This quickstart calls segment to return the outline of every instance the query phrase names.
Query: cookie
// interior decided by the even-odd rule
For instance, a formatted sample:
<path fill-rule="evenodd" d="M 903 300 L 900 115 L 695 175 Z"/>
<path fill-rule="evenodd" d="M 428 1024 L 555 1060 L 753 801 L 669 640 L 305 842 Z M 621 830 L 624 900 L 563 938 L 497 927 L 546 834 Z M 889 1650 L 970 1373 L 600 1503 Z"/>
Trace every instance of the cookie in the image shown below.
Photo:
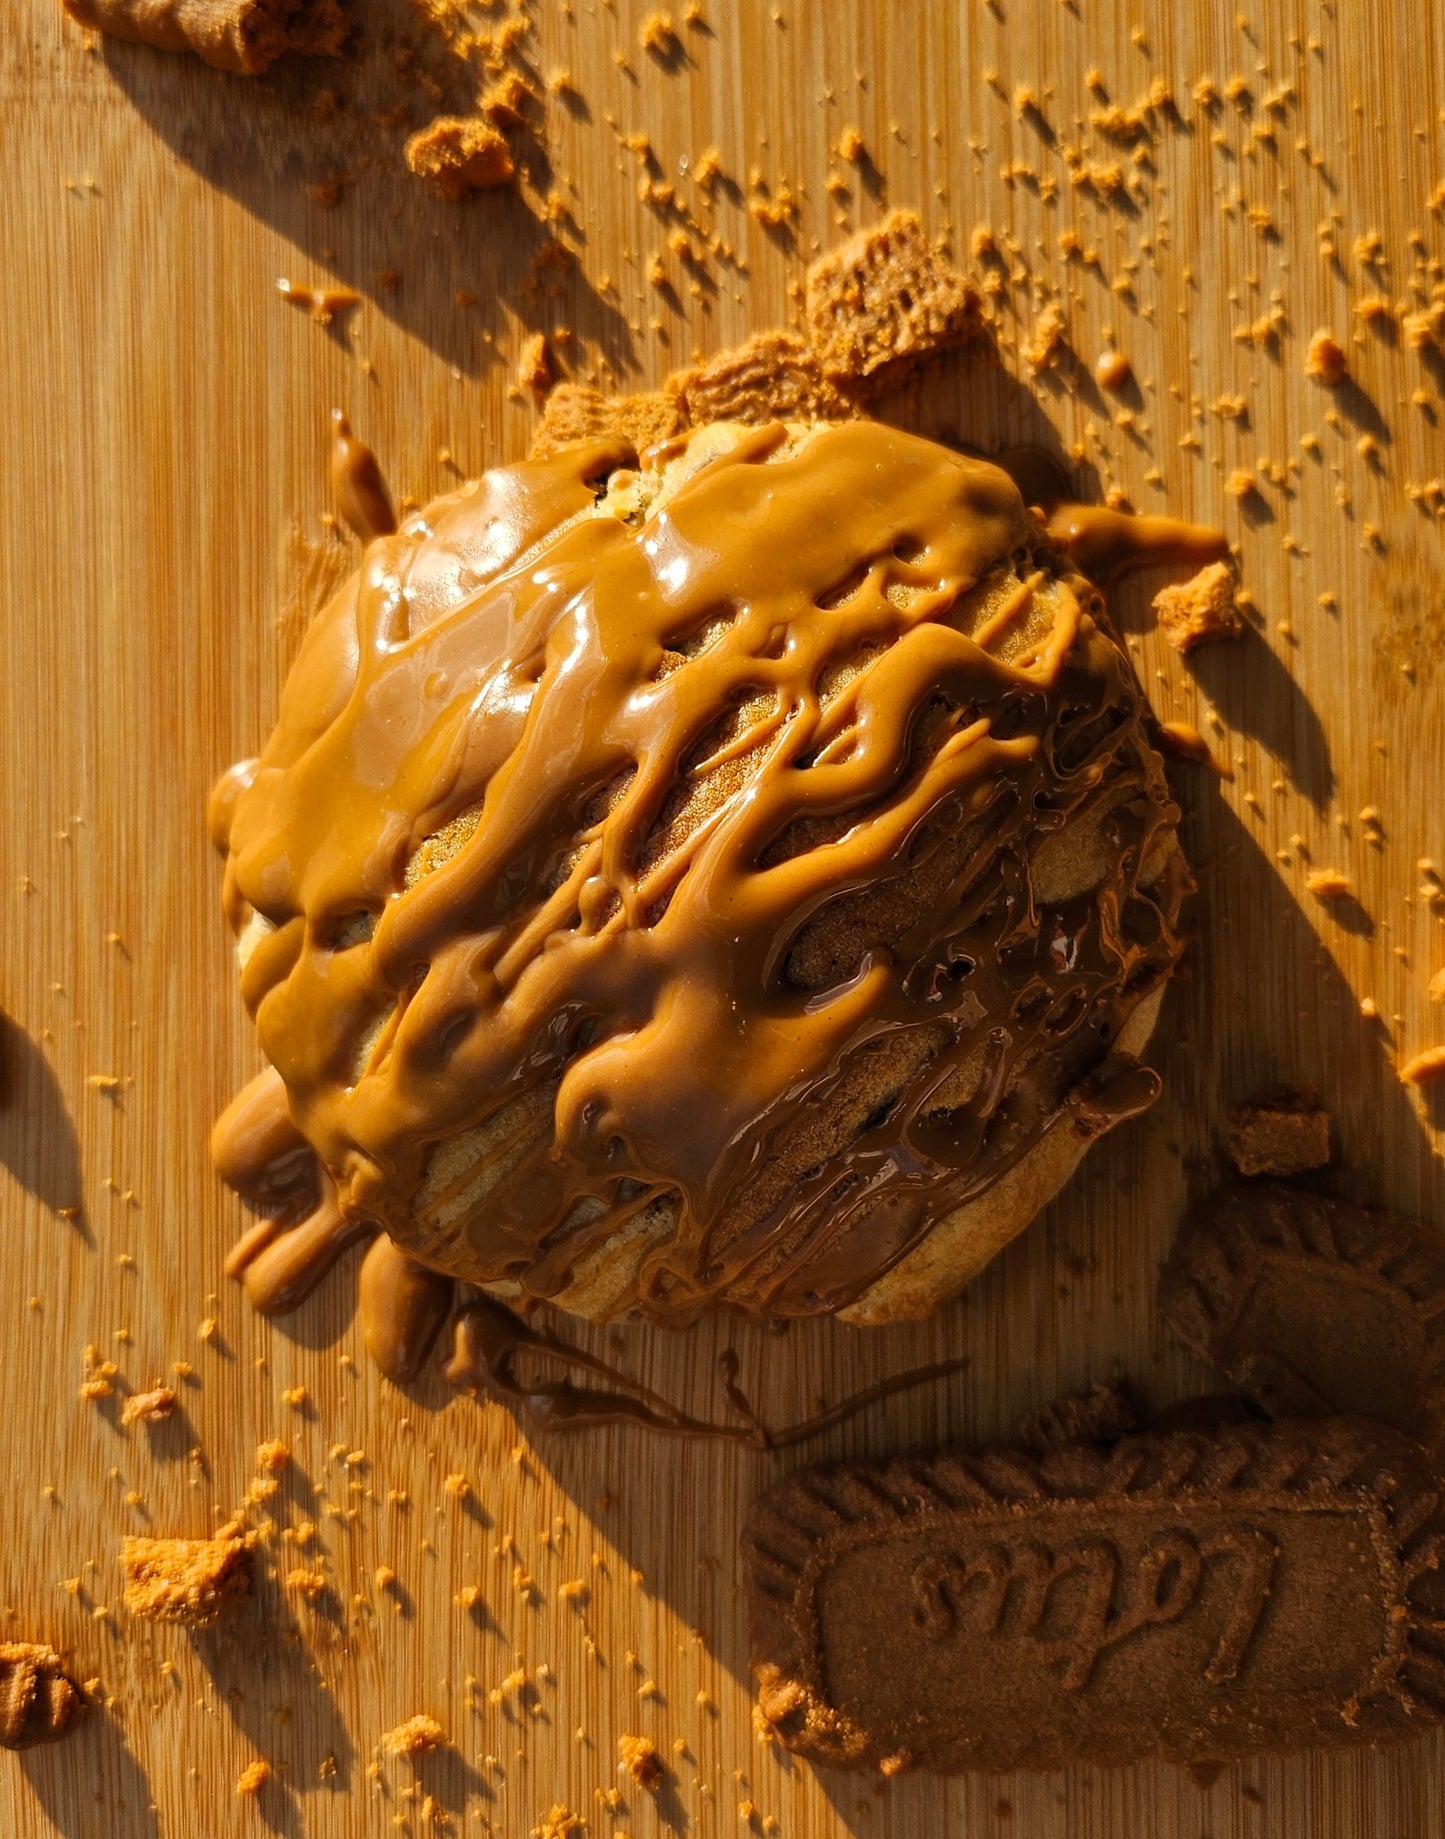
<path fill-rule="evenodd" d="M 1365 1412 L 1417 1439 L 1435 1453 L 1445 1444 L 1445 1243 L 1430 1229 L 1388 1214 L 1279 1185 L 1232 1185 L 1216 1191 L 1186 1217 L 1161 1277 L 1160 1310 L 1181 1340 L 1247 1390 L 1275 1416 L 1321 1415 L 1342 1411 Z"/>
<path fill-rule="evenodd" d="M 761 1717 L 786 1748 L 821 1761 L 883 1772 L 1048 1769 L 1081 1760 L 1114 1765 L 1155 1757 L 1199 1767 L 1257 1755 L 1377 1743 L 1408 1737 L 1445 1716 L 1445 1583 L 1438 1570 L 1445 1534 L 1436 1481 L 1419 1445 L 1363 1418 L 1238 1427 L 1212 1435 L 1137 1433 L 1112 1445 L 1061 1445 L 1037 1460 L 1006 1449 L 800 1470 L 755 1501 L 742 1536 Z"/>

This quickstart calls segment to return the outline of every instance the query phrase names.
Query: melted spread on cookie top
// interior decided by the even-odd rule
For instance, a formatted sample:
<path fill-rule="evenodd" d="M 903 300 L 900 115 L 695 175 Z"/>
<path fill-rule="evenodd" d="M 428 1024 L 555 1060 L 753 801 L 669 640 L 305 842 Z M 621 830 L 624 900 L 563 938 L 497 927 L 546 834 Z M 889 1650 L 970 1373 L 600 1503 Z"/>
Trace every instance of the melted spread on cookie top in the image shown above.
<path fill-rule="evenodd" d="M 242 942 L 242 991 L 276 1075 L 217 1134 L 229 1179 L 258 1186 L 264 1160 L 315 1147 L 329 1187 L 312 1237 L 333 1250 L 349 1224 L 385 1228 L 413 1257 L 454 1277 L 555 1297 L 629 1225 L 648 1247 L 616 1308 L 680 1323 L 716 1301 L 759 1315 L 823 1313 L 847 1305 L 919 1242 L 933 1219 L 991 1185 L 1055 1124 L 1091 1136 L 1151 1101 L 1158 1080 L 1111 1046 L 1122 1017 L 1173 968 L 1186 874 L 1171 841 L 1176 819 L 1140 690 L 1091 586 L 1057 557 L 1004 471 L 878 423 L 700 430 L 640 460 L 625 442 L 602 439 L 491 472 L 384 534 L 306 637 L 266 750 L 219 785 L 210 817 L 227 856 L 225 905 Z M 1071 881 L 1068 846 L 1094 824 L 1096 869 Z"/>

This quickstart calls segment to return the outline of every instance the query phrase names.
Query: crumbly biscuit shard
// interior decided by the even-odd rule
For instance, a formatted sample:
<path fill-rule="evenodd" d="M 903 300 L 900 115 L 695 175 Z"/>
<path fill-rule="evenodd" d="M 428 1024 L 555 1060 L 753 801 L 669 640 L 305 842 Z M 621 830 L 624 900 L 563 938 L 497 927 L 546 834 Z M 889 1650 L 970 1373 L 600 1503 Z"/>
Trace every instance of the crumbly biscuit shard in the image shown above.
<path fill-rule="evenodd" d="M 679 433 L 685 421 L 677 394 L 667 389 L 611 398 L 589 385 L 565 382 L 551 390 L 529 451 L 529 459 L 546 458 L 560 447 L 578 440 L 620 435 L 640 452 Z"/>
<path fill-rule="evenodd" d="M 806 278 L 806 328 L 823 373 L 854 395 L 867 395 L 889 387 L 934 354 L 981 338 L 986 330 L 982 299 L 977 289 L 934 250 L 915 211 L 898 210 L 811 265 Z"/>
<path fill-rule="evenodd" d="M 1185 582 L 1164 587 L 1155 594 L 1152 605 L 1159 625 L 1168 641 L 1180 652 L 1187 652 L 1200 643 L 1239 636 L 1243 626 L 1235 601 L 1235 579 L 1227 563 L 1218 562 L 1208 565 Z"/>
<path fill-rule="evenodd" d="M 456 202 L 472 191 L 495 189 L 510 182 L 515 168 L 508 143 L 500 131 L 481 119 L 441 116 L 409 137 L 404 149 L 407 168 L 428 181 L 441 196 Z"/>
<path fill-rule="evenodd" d="M 209 1539 L 127 1537 L 122 1545 L 122 1563 L 125 1575 L 124 1602 L 129 1612 L 145 1619 L 180 1623 L 200 1627 L 212 1624 L 230 1607 L 251 1593 L 255 1535 L 250 1533 L 225 1533 Z"/>

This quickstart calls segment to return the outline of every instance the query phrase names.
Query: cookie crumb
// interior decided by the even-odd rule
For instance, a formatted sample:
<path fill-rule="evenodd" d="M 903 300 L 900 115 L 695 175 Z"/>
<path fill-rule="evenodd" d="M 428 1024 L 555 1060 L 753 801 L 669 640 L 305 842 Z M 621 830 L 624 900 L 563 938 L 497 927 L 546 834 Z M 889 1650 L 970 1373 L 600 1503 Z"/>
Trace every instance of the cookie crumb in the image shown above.
<path fill-rule="evenodd" d="M 1304 366 L 1305 376 L 1332 386 L 1341 382 L 1348 372 L 1348 360 L 1346 352 L 1330 332 L 1322 329 L 1315 333 L 1308 348 Z"/>
<path fill-rule="evenodd" d="M 655 1744 L 645 1735 L 624 1734 L 619 1738 L 618 1745 L 621 1764 L 633 1781 L 648 1791 L 655 1790 L 663 1781 L 664 1769 Z"/>
<path fill-rule="evenodd" d="M 177 1395 L 170 1386 L 158 1385 L 150 1390 L 131 1394 L 126 1400 L 121 1410 L 121 1423 L 126 1426 L 139 1422 L 159 1422 L 171 1417 L 177 1402 Z"/>
<path fill-rule="evenodd" d="M 408 170 L 428 181 L 437 193 L 452 201 L 458 201 L 470 191 L 494 189 L 507 184 L 513 178 L 514 164 L 508 143 L 499 130 L 482 120 L 443 115 L 412 135 L 405 144 L 404 154 Z"/>
<path fill-rule="evenodd" d="M 534 401 L 540 405 L 551 388 L 555 378 L 552 354 L 545 334 L 539 332 L 530 336 L 523 345 L 518 361 L 517 378 L 519 385 L 529 393 Z"/>
<path fill-rule="evenodd" d="M 1342 899 L 1354 892 L 1352 879 L 1337 868 L 1315 869 L 1306 875 L 1304 884 L 1306 891 L 1322 901 Z"/>
<path fill-rule="evenodd" d="M 1183 654 L 1202 643 L 1240 636 L 1243 625 L 1236 605 L 1234 576 L 1227 564 L 1219 562 L 1208 565 L 1186 582 L 1162 587 L 1151 602 L 1157 621 L 1168 642 Z"/>
<path fill-rule="evenodd" d="M 239 1797 L 253 1797 L 259 1794 L 272 1778 L 274 1772 L 270 1763 L 263 1759 L 258 1758 L 247 1764 L 238 1777 L 235 1786 L 235 1794 Z"/>
<path fill-rule="evenodd" d="M 426 1714 L 417 1714 L 386 1733 L 382 1745 L 393 1754 L 410 1757 L 428 1754 L 446 1745 L 447 1741 L 445 1730 L 438 1720 Z"/>

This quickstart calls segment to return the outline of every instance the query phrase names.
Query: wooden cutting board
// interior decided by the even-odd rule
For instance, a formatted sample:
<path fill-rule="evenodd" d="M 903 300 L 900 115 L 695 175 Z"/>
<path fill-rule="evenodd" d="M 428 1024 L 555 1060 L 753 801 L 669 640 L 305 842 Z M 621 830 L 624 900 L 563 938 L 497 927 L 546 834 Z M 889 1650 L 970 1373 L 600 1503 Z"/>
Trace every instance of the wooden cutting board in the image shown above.
<path fill-rule="evenodd" d="M 1148 577 L 1121 590 L 1118 611 L 1161 715 L 1199 723 L 1236 776 L 1179 770 L 1201 935 L 1156 1040 L 1165 1100 L 1101 1145 L 1050 1212 L 935 1322 L 875 1334 L 810 1324 L 780 1337 L 713 1324 L 682 1337 L 632 1327 L 588 1342 L 697 1411 L 715 1410 L 714 1360 L 731 1344 L 752 1397 L 775 1420 L 912 1362 L 968 1353 L 962 1379 L 871 1411 L 810 1450 L 819 1457 L 997 1435 L 1060 1389 L 1125 1372 L 1149 1403 L 1210 1385 L 1157 1321 L 1153 1277 L 1183 1203 L 1216 1179 L 1224 1105 L 1279 1077 L 1316 1080 L 1339 1125 L 1339 1188 L 1445 1222 L 1442 1109 L 1397 1083 L 1396 1059 L 1445 1036 L 1425 985 L 1445 960 L 1445 916 L 1416 859 L 1445 859 L 1445 586 L 1440 523 L 1406 495 L 1442 471 L 1441 374 L 1358 302 L 1408 294 L 1416 255 L 1445 245 L 1445 20 L 1438 6 L 1143 0 L 711 0 L 666 62 L 639 48 L 640 0 L 539 5 L 528 55 L 575 80 L 527 154 L 538 179 L 548 159 L 576 272 L 535 271 L 540 218 L 511 194 L 445 207 L 398 170 L 399 138 L 429 107 L 400 50 L 405 0 L 361 0 L 372 48 L 360 67 L 297 69 L 250 84 L 135 47 L 90 45 L 49 0 L 13 0 L 0 51 L 3 228 L 0 1005 L 7 1015 L 0 1149 L 4 1633 L 58 1644 L 106 1700 L 74 1738 L 0 1767 L 0 1831 L 77 1839 L 452 1831 L 522 1838 L 559 1802 L 591 1832 L 1133 1839 L 1422 1839 L 1445 1832 L 1442 1746 L 1235 1768 L 1206 1792 L 1172 1769 L 877 1786 L 796 1765 L 754 1736 L 734 1541 L 746 1501 L 790 1459 L 616 1431 L 532 1445 L 502 1409 L 380 1383 L 360 1348 L 352 1263 L 287 1322 L 257 1321 L 220 1269 L 245 1216 L 207 1167 L 208 1122 L 258 1060 L 234 983 L 201 812 L 212 776 L 262 741 L 305 620 L 356 553 L 326 522 L 326 411 L 344 406 L 399 490 L 418 499 L 526 447 L 534 411 L 511 385 L 525 333 L 567 326 L 566 368 L 636 387 L 787 315 L 807 256 L 893 203 L 915 204 L 966 261 L 975 224 L 995 230 L 1014 276 L 998 301 L 1004 365 L 931 379 L 906 413 L 988 448 L 1019 438 L 1077 443 L 1104 488 L 1228 528 L 1257 614 L 1246 641 L 1179 659 L 1148 626 Z M 119 1542 L 125 1532 L 205 1533 L 243 1497 L 259 1439 L 288 1441 L 261 1598 L 226 1634 L 144 1628 L 120 1609 Z M 733 180 L 707 212 L 738 261 L 709 260 L 694 290 L 621 138 L 640 130 L 690 207 L 686 164 L 712 143 Z M 181 1415 L 149 1432 L 78 1396 L 88 1343 L 136 1388 L 189 1361 Z M 1161 80 L 1179 101 L 1134 149 L 1087 127 L 1090 67 L 1124 106 Z M 1061 294 L 1077 359 L 1028 382 L 1017 350 L 1050 296 Z M 277 297 L 277 277 L 354 285 L 361 305 L 328 331 Z M 418 1711 L 439 1718 L 451 1745 L 415 1766 L 377 1754 L 381 1733 Z M 1318 325 L 1347 342 L 1355 384 L 1333 398 L 1303 376 L 1304 347 Z M 616 1774 L 619 1734 L 652 1734 L 672 1771 L 655 1799 Z M 1141 390 L 1125 426 L 1088 375 L 1111 330 Z M 746 211 L 750 168 L 798 195 L 795 226 L 769 230 Z M 1135 175 L 1122 199 L 1071 181 L 1076 148 Z M 1348 872 L 1358 901 L 1327 909 L 1303 889 L 1310 866 Z M 259 1756 L 277 1773 L 257 1802 L 236 1799 L 236 1776 Z M 316 1606 L 276 1579 L 319 1566 L 332 1581 Z M 1244 90 L 1210 113 L 1190 93 L 1204 74 Z M 846 124 L 866 139 L 862 168 L 829 154 Z M 1260 482 L 1244 502 L 1224 490 L 1235 469 Z M 1377 230 L 1380 269 L 1353 247 Z"/>

